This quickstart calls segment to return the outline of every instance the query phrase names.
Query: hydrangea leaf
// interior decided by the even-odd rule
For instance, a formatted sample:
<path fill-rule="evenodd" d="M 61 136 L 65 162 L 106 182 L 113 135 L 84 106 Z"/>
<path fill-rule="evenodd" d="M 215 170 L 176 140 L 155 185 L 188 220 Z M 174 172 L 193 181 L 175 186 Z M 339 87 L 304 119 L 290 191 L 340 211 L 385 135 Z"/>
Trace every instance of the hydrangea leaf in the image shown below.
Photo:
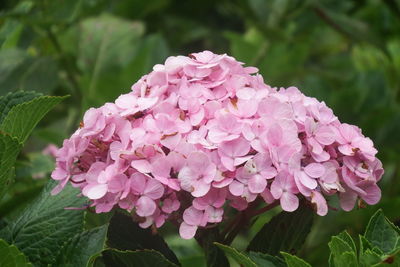
<path fill-rule="evenodd" d="M 89 261 L 93 255 L 99 255 L 105 247 L 105 242 L 108 224 L 102 226 L 85 231 L 76 235 L 66 243 L 60 251 L 57 260 L 57 266 L 85 267 L 88 265 Z"/>
<path fill-rule="evenodd" d="M 14 165 L 17 157 L 22 147 L 22 146 L 17 139 L 7 134 L 0 132 L 0 201 L 11 183 L 14 176 Z"/>
<path fill-rule="evenodd" d="M 288 267 L 311 267 L 311 265 L 303 260 L 294 255 L 289 254 L 284 252 L 281 252 L 281 253 L 283 256 Z"/>
<path fill-rule="evenodd" d="M 370 242 L 372 246 L 376 246 L 377 247 L 386 254 L 389 254 L 396 250 L 396 247 L 400 247 L 400 235 L 395 226 L 390 222 L 388 220 L 383 214 L 382 210 L 378 210 L 371 218 L 369 222 L 364 235 L 366 239 Z"/>
<path fill-rule="evenodd" d="M 15 266 L 22 267 L 33 266 L 27 260 L 24 254 L 19 251 L 18 248 L 13 245 L 9 245 L 8 243 L 1 239 L 0 240 L 0 256 L 1 254 L 0 261 L 0 266 L 11 266 L 9 267 Z"/>
<path fill-rule="evenodd" d="M 348 267 L 354 266 L 358 266 L 357 258 L 356 254 L 351 245 L 350 245 L 345 241 L 337 236 L 333 236 L 328 244 L 329 247 L 331 251 L 331 255 L 334 265 L 335 266 L 339 267 L 340 266 L 350 266 Z"/>
<path fill-rule="evenodd" d="M 55 196 L 51 196 L 50 192 L 57 183 L 51 180 L 46 186 L 38 197 L 14 220 L 9 223 L 5 228 L 0 231 L 0 237 L 6 239 L 6 241 L 16 246 L 28 257 L 31 262 L 37 266 L 46 266 L 55 262 L 58 252 L 67 241 L 76 234 L 80 232 L 83 226 L 83 210 L 76 210 L 64 209 L 67 207 L 81 207 L 86 199 L 77 197 L 78 191 L 70 186 L 68 186 L 59 194 Z"/>
<path fill-rule="evenodd" d="M 286 265 L 284 261 L 279 257 L 275 256 L 272 256 L 268 254 L 265 254 L 257 252 L 250 251 L 249 254 L 250 259 L 255 262 L 258 266 L 273 267 L 286 267 Z"/>
<path fill-rule="evenodd" d="M 216 246 L 214 242 L 220 241 L 221 239 L 218 227 L 214 227 L 210 229 L 198 229 L 195 237 L 197 241 L 203 249 L 206 257 L 207 266 L 214 267 L 226 267 L 230 266 L 229 262 L 223 251 Z"/>
<path fill-rule="evenodd" d="M 7 115 L 2 122 L 0 126 L 0 130 L 18 138 L 21 143 L 25 142 L 27 138 L 32 131 L 38 123 L 46 114 L 66 97 L 40 96 L 30 101 L 19 104 L 11 108 Z"/>
<path fill-rule="evenodd" d="M 353 239 L 347 232 L 348 231 L 344 231 L 337 235 L 337 237 L 338 237 L 344 241 L 351 247 L 352 251 L 356 252 L 357 250 L 356 251 L 356 246 Z"/>
<path fill-rule="evenodd" d="M 41 94 L 37 93 L 33 91 L 18 91 L 16 92 L 12 92 L 0 97 L 0 124 L 6 116 L 11 109 L 13 107 L 17 105 L 31 100 L 41 95 Z"/>
<path fill-rule="evenodd" d="M 251 241 L 247 249 L 247 250 L 265 253 L 272 255 L 279 255 L 280 250 L 294 253 L 301 247 L 310 231 L 313 220 L 314 212 L 308 207 L 304 206 L 300 206 L 295 212 L 282 212 L 273 218 L 267 223 L 261 229 Z"/>
<path fill-rule="evenodd" d="M 240 252 L 236 249 L 232 247 L 215 242 L 214 244 L 222 250 L 223 250 L 225 254 L 229 257 L 233 259 L 239 264 L 244 267 L 257 267 L 257 264 L 250 259 L 250 257 Z"/>
<path fill-rule="evenodd" d="M 103 251 L 101 256 L 93 260 L 93 266 L 110 266 L 128 267 L 132 266 L 151 267 L 157 266 L 158 267 L 175 267 L 179 266 L 166 259 L 160 252 L 153 250 L 146 250 L 126 251 L 122 251 L 114 249 L 108 249 Z"/>
<path fill-rule="evenodd" d="M 172 250 L 170 249 L 161 236 L 153 234 L 150 229 L 142 229 L 138 224 L 134 222 L 132 218 L 123 214 L 120 212 L 116 212 L 111 219 L 108 231 L 107 238 L 107 244 L 109 247 L 121 250 L 131 250 L 152 249 L 157 251 L 161 253 L 171 262 L 178 263 L 178 259 Z"/>

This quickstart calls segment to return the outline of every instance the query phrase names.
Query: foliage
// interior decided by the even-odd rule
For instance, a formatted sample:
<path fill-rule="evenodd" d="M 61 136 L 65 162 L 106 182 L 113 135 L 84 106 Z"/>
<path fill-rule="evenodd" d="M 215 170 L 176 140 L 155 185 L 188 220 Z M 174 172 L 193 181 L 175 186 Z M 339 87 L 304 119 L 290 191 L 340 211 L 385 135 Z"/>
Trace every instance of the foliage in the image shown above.
<path fill-rule="evenodd" d="M 164 254 L 159 247 L 136 247 L 126 251 L 119 248 L 109 248 L 103 236 L 107 233 L 109 218 L 79 210 L 63 210 L 65 206 L 82 207 L 81 199 L 75 197 L 75 191 L 71 188 L 60 196 L 52 197 L 46 195 L 53 185 L 45 183 L 53 166 L 39 153 L 49 142 L 58 145 L 78 127 L 83 112 L 90 106 L 97 106 L 127 91 L 136 80 L 169 55 L 186 54 L 207 49 L 220 53 L 227 53 L 248 64 L 257 66 L 267 83 L 276 86 L 297 86 L 306 94 L 325 101 L 334 111 L 341 121 L 356 124 L 374 141 L 385 169 L 385 175 L 380 183 L 383 193 L 381 202 L 376 206 L 348 213 L 331 210 L 326 217 L 315 217 L 311 231 L 298 251 L 304 239 L 295 246 L 297 254 L 293 257 L 291 248 L 282 245 L 275 249 L 245 251 L 250 240 L 257 240 L 261 233 L 270 234 L 264 226 L 278 210 L 273 210 L 251 221 L 252 227 L 242 231 L 232 244 L 236 249 L 214 243 L 220 241 L 217 237 L 206 242 L 214 259 L 226 260 L 221 252 L 226 252 L 233 265 L 236 260 L 246 266 L 308 266 L 300 257 L 313 266 L 326 266 L 329 258 L 331 266 L 341 266 L 343 262 L 360 266 L 382 265 L 386 263 L 399 264 L 399 232 L 400 182 L 399 162 L 400 108 L 400 3 L 394 0 L 336 1 L 259 0 L 185 1 L 172 0 L 130 1 L 97 0 L 43 1 L 23 0 L 17 1 L 6 0 L 0 3 L 0 115 L 0 237 L 0 254 L 10 256 L 0 258 L 0 264 L 25 266 L 28 260 L 35 265 L 58 265 L 83 266 L 89 264 L 106 264 L 113 260 L 127 265 L 139 262 L 144 265 L 143 259 L 148 257 L 158 264 L 168 266 L 177 265 L 176 258 L 185 266 L 201 266 L 205 262 L 199 244 L 175 238 L 176 229 L 172 226 L 161 231 L 174 256 Z M 372 218 L 364 235 L 357 237 L 378 208 L 382 209 L 393 224 L 379 211 Z M 31 238 L 39 238 L 36 244 L 24 238 L 35 232 Z M 86 245 L 89 239 L 98 241 L 101 246 Z M 43 96 L 45 95 L 72 95 L 68 98 Z M 44 237 L 49 243 L 45 246 L 39 239 Z M 48 225 L 60 225 L 56 232 Z M 65 257 L 69 253 L 79 257 Z M 331 202 L 333 209 L 339 204 Z"/>

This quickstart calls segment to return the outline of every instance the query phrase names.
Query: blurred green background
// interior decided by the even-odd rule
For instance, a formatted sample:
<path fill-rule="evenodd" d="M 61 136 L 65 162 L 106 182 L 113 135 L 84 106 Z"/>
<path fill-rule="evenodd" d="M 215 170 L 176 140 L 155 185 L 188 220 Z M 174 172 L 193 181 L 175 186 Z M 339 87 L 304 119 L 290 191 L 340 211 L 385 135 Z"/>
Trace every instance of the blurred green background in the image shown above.
<path fill-rule="evenodd" d="M 161 63 L 169 56 L 209 50 L 218 53 L 226 53 L 249 65 L 257 66 L 268 84 L 279 87 L 296 86 L 306 94 L 324 101 L 332 108 L 341 121 L 359 125 L 365 134 L 373 139 L 379 151 L 378 157 L 384 162 L 385 175 L 380 183 L 383 193 L 381 203 L 372 207 L 362 208 L 349 212 L 331 211 L 328 216 L 317 218 L 305 245 L 299 255 L 315 266 L 326 266 L 329 255 L 327 243 L 332 235 L 346 229 L 355 237 L 364 230 L 370 216 L 379 206 L 390 219 L 400 224 L 400 0 L 350 0 L 346 1 L 278 0 L 214 0 L 192 1 L 164 0 L 44 0 L 26 1 L 4 0 L 0 4 L 0 95 L 17 90 L 34 90 L 48 95 L 72 95 L 46 117 L 35 131 L 18 161 L 16 183 L 0 204 L 0 217 L 11 218 L 40 191 L 45 181 L 53 167 L 52 159 L 40 152 L 49 143 L 60 145 L 78 126 L 84 111 L 91 106 L 99 106 L 130 90 L 130 86 L 156 64 Z M 184 262 L 190 262 L 201 255 L 195 242 L 183 241 L 175 235 L 169 235 L 167 239 Z M 254 225 L 253 229 L 241 236 L 234 243 L 235 247 L 244 248 L 247 242 L 271 215 L 265 215 Z M 331 206 L 338 207 L 333 200 Z"/>

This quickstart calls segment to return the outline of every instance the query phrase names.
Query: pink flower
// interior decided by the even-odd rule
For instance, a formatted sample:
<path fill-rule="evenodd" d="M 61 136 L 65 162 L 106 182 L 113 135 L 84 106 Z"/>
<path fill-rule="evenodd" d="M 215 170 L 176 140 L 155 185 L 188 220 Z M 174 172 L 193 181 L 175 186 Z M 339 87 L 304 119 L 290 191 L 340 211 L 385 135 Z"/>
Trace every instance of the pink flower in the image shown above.
<path fill-rule="evenodd" d="M 191 193 L 195 197 L 199 197 L 203 196 L 210 190 L 211 184 L 216 174 L 216 166 L 212 163 L 207 155 L 203 152 L 192 152 L 187 159 L 186 165 L 180 171 L 178 175 L 179 182 L 182 189 Z"/>
<path fill-rule="evenodd" d="M 283 210 L 291 212 L 297 209 L 299 204 L 299 200 L 296 195 L 298 191 L 295 184 L 293 176 L 288 173 L 280 172 L 275 179 L 271 185 L 271 193 L 274 198 L 279 199 Z"/>
<path fill-rule="evenodd" d="M 208 50 L 188 56 L 169 57 L 164 64 L 157 64 L 149 74 L 145 75 L 131 87 L 131 92 L 120 96 L 112 103 L 106 103 L 102 107 L 88 109 L 79 128 L 55 153 L 56 167 L 51 176 L 58 184 L 51 193 L 56 194 L 70 182 L 72 186 L 78 188 L 97 212 L 108 212 L 117 206 L 137 215 L 141 227 L 161 227 L 167 220 L 180 225 L 179 231 L 182 237 L 188 239 L 195 236 L 197 229 L 221 222 L 230 214 L 229 209 L 246 210 L 251 202 L 261 198 L 268 204 L 278 200 L 283 210 L 291 212 L 298 209 L 300 197 L 314 205 L 316 213 L 322 216 L 327 215 L 330 196 L 339 194 L 341 209 L 351 210 L 358 198 L 372 205 L 379 201 L 381 192 L 377 184 L 383 175 L 382 163 L 375 157 L 377 152 L 371 140 L 363 135 L 358 127 L 341 123 L 325 103 L 304 95 L 296 87 L 282 88 L 273 88 L 265 83 L 255 67 L 244 67 L 242 63 L 227 55 L 216 55 Z"/>
<path fill-rule="evenodd" d="M 143 217 L 152 215 L 155 211 L 157 206 L 155 200 L 161 198 L 164 193 L 164 188 L 161 183 L 155 180 L 140 173 L 133 173 L 130 178 L 131 180 L 131 189 L 135 195 L 139 196 L 136 203 L 136 212 L 138 215 Z"/>

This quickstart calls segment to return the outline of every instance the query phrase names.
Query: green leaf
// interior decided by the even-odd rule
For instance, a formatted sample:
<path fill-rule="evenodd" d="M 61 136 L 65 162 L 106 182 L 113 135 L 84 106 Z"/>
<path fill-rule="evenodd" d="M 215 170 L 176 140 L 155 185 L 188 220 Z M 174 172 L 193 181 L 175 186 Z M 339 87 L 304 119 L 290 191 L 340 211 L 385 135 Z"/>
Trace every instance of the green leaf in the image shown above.
<path fill-rule="evenodd" d="M 32 266 L 27 260 L 25 256 L 18 249 L 18 248 L 12 245 L 7 244 L 4 240 L 0 239 L 0 266 L 7 267 L 19 267 Z"/>
<path fill-rule="evenodd" d="M 311 265 L 303 260 L 294 255 L 289 254 L 284 252 L 281 252 L 281 253 L 283 256 L 288 267 L 311 267 Z"/>
<path fill-rule="evenodd" d="M 0 96 L 0 124 L 6 116 L 11 109 L 13 107 L 17 105 L 31 100 L 41 95 L 41 94 L 31 91 L 23 92 L 25 91 L 18 91 L 16 92 L 11 92 L 4 96 Z"/>
<path fill-rule="evenodd" d="M 69 186 L 65 187 L 63 191 L 55 196 L 51 196 L 50 192 L 57 183 L 54 181 L 50 181 L 39 196 L 14 220 L 8 224 L 5 228 L 0 231 L 0 237 L 5 239 L 8 242 L 16 246 L 29 258 L 31 262 L 38 266 L 46 266 L 55 262 L 57 256 L 59 251 L 65 243 L 73 236 L 81 231 L 83 226 L 83 210 L 76 210 L 64 209 L 67 207 L 82 207 L 86 200 L 77 196 L 78 190 Z"/>
<path fill-rule="evenodd" d="M 218 227 L 214 227 L 210 229 L 198 229 L 196 233 L 195 237 L 197 241 L 202 248 L 204 252 L 206 260 L 207 266 L 212 267 L 221 267 L 230 266 L 228 260 L 223 251 L 216 246 L 214 242 L 220 242 L 221 238 L 220 233 Z"/>
<path fill-rule="evenodd" d="M 50 93 L 57 85 L 59 80 L 58 71 L 58 66 L 53 58 L 46 56 L 41 57 L 37 56 L 33 56 L 22 50 L 13 48 L 13 49 L 0 50 L 0 94 L 4 94 L 11 91 L 22 90 L 33 90 L 44 93 Z"/>
<path fill-rule="evenodd" d="M 95 262 L 95 266 L 99 265 L 99 261 L 103 263 L 103 266 L 112 267 L 114 266 L 123 267 L 139 266 L 144 267 L 174 267 L 179 266 L 166 259 L 160 252 L 153 250 L 148 250 L 126 251 L 121 251 L 113 249 L 108 249 L 103 251 L 101 257 L 96 258 Z"/>
<path fill-rule="evenodd" d="M 103 15 L 101 16 L 87 19 L 82 21 L 78 29 L 79 37 L 79 45 L 77 53 L 78 62 L 77 63 L 83 74 L 81 81 L 80 79 L 81 88 L 84 88 L 83 94 L 88 102 L 87 106 L 100 105 L 107 101 L 113 100 L 121 94 L 127 91 L 133 83 L 132 76 L 129 80 L 120 75 L 126 67 L 133 59 L 135 55 L 139 38 L 144 33 L 144 28 L 141 23 L 129 21 L 109 15 Z"/>
<path fill-rule="evenodd" d="M 345 241 L 337 236 L 333 236 L 328 244 L 329 248 L 330 248 L 333 259 L 334 266 L 338 267 L 343 266 L 358 266 L 356 253 L 353 250 L 352 246 L 347 243 L 347 241 Z"/>
<path fill-rule="evenodd" d="M 279 254 L 280 251 L 286 251 L 292 253 L 296 253 L 297 250 L 300 249 L 310 231 L 313 220 L 314 212 L 308 207 L 304 206 L 300 206 L 295 212 L 283 212 L 272 218 L 270 222 L 266 223 L 251 241 L 247 249 L 247 250 L 260 252 L 269 254 L 274 256 Z"/>
<path fill-rule="evenodd" d="M 103 226 L 86 231 L 83 232 L 76 235 L 64 245 L 59 254 L 56 265 L 57 266 L 86 267 L 91 257 L 95 257 L 96 255 L 100 255 L 101 251 L 105 248 L 105 241 L 107 230 L 107 225 L 103 225 Z"/>
<path fill-rule="evenodd" d="M 348 231 L 344 231 L 342 232 L 336 236 L 344 241 L 351 247 L 352 251 L 356 252 L 357 250 L 356 251 L 356 246 L 353 239 L 352 238 L 347 232 Z"/>
<path fill-rule="evenodd" d="M 395 249 L 400 247 L 400 235 L 396 228 L 383 214 L 382 210 L 378 210 L 371 218 L 369 222 L 364 235 L 367 240 L 374 246 L 378 247 L 382 251 L 387 254 L 392 253 Z"/>
<path fill-rule="evenodd" d="M 215 242 L 214 244 L 222 250 L 223 250 L 225 254 L 229 257 L 233 258 L 237 263 L 244 267 L 257 267 L 256 263 L 251 260 L 248 256 L 240 252 L 236 249 L 232 247 Z"/>
<path fill-rule="evenodd" d="M 66 96 L 62 97 L 46 96 L 42 96 L 36 98 L 32 100 L 15 106 L 9 111 L 7 115 L 4 119 L 0 126 L 0 130 L 18 138 L 20 142 L 24 143 L 32 131 L 41 119 L 53 108 L 59 103 L 66 98 Z"/>
<path fill-rule="evenodd" d="M 280 257 L 262 253 L 250 251 L 249 254 L 250 259 L 254 262 L 255 262 L 257 266 L 270 267 L 286 267 L 286 265 Z"/>
<path fill-rule="evenodd" d="M 0 200 L 1 200 L 8 188 L 12 181 L 14 177 L 14 165 L 17 157 L 20 151 L 22 146 L 17 139 L 11 136 L 0 131 Z"/>
<path fill-rule="evenodd" d="M 141 228 L 138 224 L 134 222 L 132 218 L 123 214 L 120 212 L 116 212 L 111 219 L 107 236 L 107 245 L 112 248 L 120 250 L 133 250 L 152 249 L 158 251 L 163 254 L 166 258 L 172 262 L 177 263 L 179 262 L 175 254 L 168 246 L 162 237 L 157 234 L 153 234 L 150 229 L 145 229 Z"/>

